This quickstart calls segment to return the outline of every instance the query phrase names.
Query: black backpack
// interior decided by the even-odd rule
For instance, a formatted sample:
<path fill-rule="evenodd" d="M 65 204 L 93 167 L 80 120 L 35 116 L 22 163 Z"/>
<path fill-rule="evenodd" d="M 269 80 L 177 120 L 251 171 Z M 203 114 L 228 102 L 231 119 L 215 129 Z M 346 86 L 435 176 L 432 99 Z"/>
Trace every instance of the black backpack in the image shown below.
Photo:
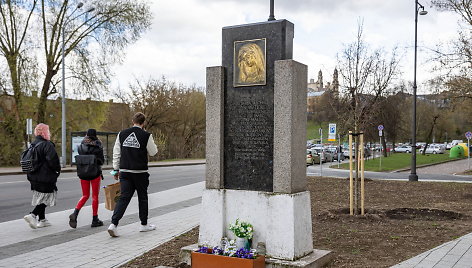
<path fill-rule="evenodd" d="M 87 152 L 86 145 L 82 144 L 81 144 L 78 149 L 79 153 L 80 154 L 75 156 L 75 161 L 77 168 L 77 174 L 80 179 L 88 180 L 92 180 L 96 178 L 100 175 L 100 168 L 97 161 L 96 155 L 92 154 L 87 154 Z"/>
<path fill-rule="evenodd" d="M 29 148 L 24 151 L 21 155 L 20 161 L 20 165 L 22 169 L 22 171 L 28 173 L 32 173 L 38 170 L 40 166 L 40 162 L 38 153 L 36 149 L 36 148 L 42 141 L 35 144 L 31 144 Z"/>

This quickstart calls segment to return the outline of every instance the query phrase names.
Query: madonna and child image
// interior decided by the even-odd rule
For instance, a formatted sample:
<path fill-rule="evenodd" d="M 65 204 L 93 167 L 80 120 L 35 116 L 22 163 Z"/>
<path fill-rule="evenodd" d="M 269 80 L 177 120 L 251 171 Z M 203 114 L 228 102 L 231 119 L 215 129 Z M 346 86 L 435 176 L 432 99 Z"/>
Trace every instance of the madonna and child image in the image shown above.
<path fill-rule="evenodd" d="M 266 85 L 266 38 L 260 39 L 240 41 L 236 41 L 234 44 L 234 74 L 233 81 L 234 87 L 260 85 Z"/>

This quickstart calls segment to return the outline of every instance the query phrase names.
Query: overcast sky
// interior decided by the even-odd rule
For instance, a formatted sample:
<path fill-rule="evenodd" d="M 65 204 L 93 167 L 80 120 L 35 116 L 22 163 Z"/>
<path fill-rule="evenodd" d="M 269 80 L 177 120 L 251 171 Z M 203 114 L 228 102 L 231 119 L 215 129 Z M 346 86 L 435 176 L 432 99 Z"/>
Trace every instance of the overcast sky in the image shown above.
<path fill-rule="evenodd" d="M 154 17 L 151 28 L 138 42 L 128 47 L 124 64 L 113 69 L 116 75 L 112 85 L 123 89 L 136 77 L 141 78 L 166 76 L 170 80 L 190 85 L 205 86 L 205 67 L 221 65 L 221 33 L 222 27 L 234 25 L 266 21 L 269 15 L 269 0 L 150 0 L 150 4 Z M 341 52 L 344 45 L 355 40 L 358 20 L 363 18 L 365 40 L 372 49 L 382 47 L 389 50 L 396 45 L 403 51 L 402 64 L 403 79 L 413 81 L 413 57 L 415 0 L 275 0 L 275 19 L 286 19 L 295 24 L 294 53 L 294 60 L 308 65 L 308 78 L 317 78 L 318 71 L 322 69 L 325 82 L 330 81 L 336 62 L 336 54 Z M 421 1 L 429 13 L 425 16 L 420 16 L 418 24 L 418 82 L 420 92 L 425 90 L 420 84 L 433 76 L 427 61 L 428 48 L 434 48 L 438 42 L 444 42 L 456 36 L 458 25 L 458 19 L 453 13 L 439 12 L 430 6 L 430 1 Z"/>

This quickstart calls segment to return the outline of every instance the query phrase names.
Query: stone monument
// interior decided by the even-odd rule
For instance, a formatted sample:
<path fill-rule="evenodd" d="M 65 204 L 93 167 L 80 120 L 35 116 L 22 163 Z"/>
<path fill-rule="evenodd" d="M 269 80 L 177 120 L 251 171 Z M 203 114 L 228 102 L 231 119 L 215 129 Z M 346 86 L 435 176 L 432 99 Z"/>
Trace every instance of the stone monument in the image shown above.
<path fill-rule="evenodd" d="M 329 251 L 313 250 L 310 194 L 307 188 L 305 154 L 306 128 L 307 66 L 292 60 L 294 25 L 286 20 L 272 20 L 267 22 L 224 27 L 222 34 L 222 66 L 207 67 L 206 124 L 206 186 L 202 199 L 202 212 L 199 234 L 199 244 L 219 245 L 222 237 L 235 238 L 227 226 L 238 218 L 251 223 L 254 227 L 253 246 L 262 241 L 266 245 L 267 267 L 276 267 L 280 265 L 287 267 L 318 267 L 329 259 Z"/>

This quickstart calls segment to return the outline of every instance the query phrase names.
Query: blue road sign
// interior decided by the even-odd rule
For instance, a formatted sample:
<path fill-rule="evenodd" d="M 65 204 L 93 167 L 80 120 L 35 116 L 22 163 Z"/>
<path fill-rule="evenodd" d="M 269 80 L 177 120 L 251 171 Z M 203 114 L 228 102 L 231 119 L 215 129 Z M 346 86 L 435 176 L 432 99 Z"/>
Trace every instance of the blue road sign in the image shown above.
<path fill-rule="evenodd" d="M 465 133 L 465 137 L 468 139 L 471 139 L 472 137 L 472 132 L 469 131 Z"/>
<path fill-rule="evenodd" d="M 384 127 L 383 125 L 379 125 L 378 128 L 379 131 L 381 131 L 385 128 Z"/>

